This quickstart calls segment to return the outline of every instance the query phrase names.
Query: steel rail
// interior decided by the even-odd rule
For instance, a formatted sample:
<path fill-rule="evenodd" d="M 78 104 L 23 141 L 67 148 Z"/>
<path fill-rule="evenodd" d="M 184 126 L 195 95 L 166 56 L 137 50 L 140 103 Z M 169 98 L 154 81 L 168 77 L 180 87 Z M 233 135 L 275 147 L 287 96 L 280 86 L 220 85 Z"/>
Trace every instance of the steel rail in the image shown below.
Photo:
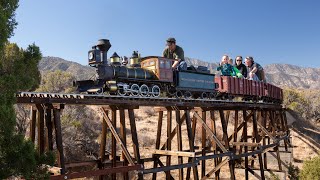
<path fill-rule="evenodd" d="M 238 108 L 239 109 L 278 109 L 282 108 L 281 104 L 258 102 L 240 101 L 222 100 L 200 99 L 169 98 L 165 98 L 161 97 L 160 98 L 148 97 L 121 96 L 109 95 L 87 94 L 75 94 L 53 93 L 29 92 L 20 92 L 16 93 L 17 103 L 26 104 L 66 104 L 89 105 L 126 105 L 130 106 L 134 105 L 139 106 L 169 106 L 192 107 L 203 107 L 221 109 L 225 109 L 225 110 Z"/>

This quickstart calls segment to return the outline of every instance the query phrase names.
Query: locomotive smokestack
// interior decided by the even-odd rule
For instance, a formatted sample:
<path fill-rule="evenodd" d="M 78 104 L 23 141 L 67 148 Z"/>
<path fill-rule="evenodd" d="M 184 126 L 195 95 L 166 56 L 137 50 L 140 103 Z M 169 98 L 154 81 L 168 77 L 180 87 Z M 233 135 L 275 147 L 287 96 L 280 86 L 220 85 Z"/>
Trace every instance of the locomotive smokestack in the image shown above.
<path fill-rule="evenodd" d="M 96 44 L 97 48 L 101 51 L 101 59 L 103 63 L 103 64 L 107 64 L 108 63 L 107 60 L 107 53 L 111 46 L 111 44 L 109 40 L 107 39 L 100 39 L 99 41 L 98 39 L 97 46 Z"/>

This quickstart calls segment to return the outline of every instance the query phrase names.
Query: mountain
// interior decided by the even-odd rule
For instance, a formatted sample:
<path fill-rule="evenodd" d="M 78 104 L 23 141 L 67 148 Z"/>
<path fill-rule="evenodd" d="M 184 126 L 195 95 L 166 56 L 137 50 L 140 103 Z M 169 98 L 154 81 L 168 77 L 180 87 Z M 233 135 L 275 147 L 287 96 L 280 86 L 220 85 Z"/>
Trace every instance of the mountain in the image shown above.
<path fill-rule="evenodd" d="M 271 64 L 264 67 L 267 79 L 267 81 L 271 83 L 281 87 L 285 87 L 305 89 L 320 89 L 320 83 L 317 82 L 320 80 L 320 68 L 306 68 L 288 64 Z M 91 79 L 95 74 L 95 68 L 88 66 L 84 66 L 76 62 L 68 61 L 58 57 L 53 57 L 49 56 L 47 57 L 43 57 L 39 64 L 39 69 L 43 74 L 47 71 L 53 71 L 58 70 L 70 72 L 70 73 L 75 75 L 78 80 Z M 203 61 L 198 59 L 192 58 L 186 58 L 186 62 L 195 66 L 205 66 L 209 68 L 212 72 L 216 72 L 217 63 L 211 63 Z"/>
<path fill-rule="evenodd" d="M 66 71 L 72 74 L 79 80 L 89 79 L 95 76 L 95 68 L 93 68 L 89 66 L 84 66 L 78 63 L 70 61 L 68 61 L 58 57 L 46 56 L 48 57 L 43 57 L 40 61 L 38 65 L 38 67 L 41 73 L 45 73 L 47 71 L 55 71 L 57 70 Z"/>
<path fill-rule="evenodd" d="M 320 68 L 306 68 L 288 64 L 271 64 L 264 67 L 268 81 L 279 86 L 284 86 L 293 88 L 308 89 L 320 89 L 320 82 L 319 84 L 320 76 Z"/>

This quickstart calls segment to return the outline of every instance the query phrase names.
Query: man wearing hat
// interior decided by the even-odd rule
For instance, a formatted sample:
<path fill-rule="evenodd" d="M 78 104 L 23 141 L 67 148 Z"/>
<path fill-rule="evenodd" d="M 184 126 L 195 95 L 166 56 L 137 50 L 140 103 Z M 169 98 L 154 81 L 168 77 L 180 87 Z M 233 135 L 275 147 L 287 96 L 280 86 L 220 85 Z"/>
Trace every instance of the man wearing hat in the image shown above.
<path fill-rule="evenodd" d="M 167 39 L 167 46 L 164 50 L 163 53 L 163 57 L 171 59 L 175 59 L 176 60 L 172 66 L 173 69 L 181 70 L 185 70 L 187 69 L 187 65 L 184 59 L 184 52 L 182 48 L 180 46 L 176 45 L 176 41 L 175 38 L 171 37 Z"/>

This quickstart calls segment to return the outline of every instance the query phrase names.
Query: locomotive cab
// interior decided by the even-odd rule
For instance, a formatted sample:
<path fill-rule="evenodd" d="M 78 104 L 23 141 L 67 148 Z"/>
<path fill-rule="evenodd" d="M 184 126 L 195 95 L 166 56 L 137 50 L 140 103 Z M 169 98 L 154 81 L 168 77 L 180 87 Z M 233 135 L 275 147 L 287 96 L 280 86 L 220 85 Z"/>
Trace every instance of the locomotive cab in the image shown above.
<path fill-rule="evenodd" d="M 171 66 L 174 60 L 161 57 L 151 56 L 150 56 L 142 59 L 141 66 L 141 68 L 146 69 L 153 72 L 158 80 L 164 82 L 173 82 L 173 72 Z"/>

